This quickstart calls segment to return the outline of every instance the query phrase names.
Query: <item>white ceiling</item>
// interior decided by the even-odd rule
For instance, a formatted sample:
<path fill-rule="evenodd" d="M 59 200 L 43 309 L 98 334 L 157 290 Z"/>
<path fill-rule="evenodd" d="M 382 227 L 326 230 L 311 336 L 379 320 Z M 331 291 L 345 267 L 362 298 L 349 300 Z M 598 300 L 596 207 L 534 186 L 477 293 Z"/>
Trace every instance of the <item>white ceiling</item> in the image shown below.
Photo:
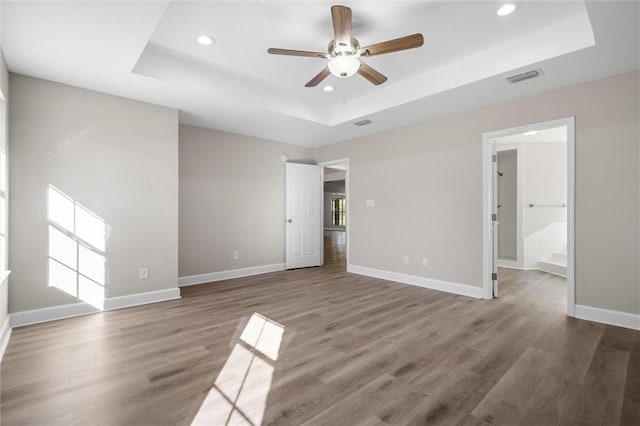
<path fill-rule="evenodd" d="M 180 109 L 180 122 L 307 146 L 318 146 L 376 132 L 443 115 L 501 102 L 640 68 L 639 2 L 520 1 L 517 11 L 504 18 L 495 14 L 502 2 L 484 1 L 341 2 L 353 8 L 353 34 L 363 46 L 421 31 L 426 41 L 421 48 L 370 58 L 366 62 L 390 78 L 377 88 L 358 75 L 344 80 L 331 76 L 324 82 L 336 87 L 330 94 L 321 90 L 324 84 L 308 89 L 303 85 L 326 65 L 323 59 L 267 55 L 266 49 L 274 47 L 325 52 L 332 37 L 331 2 L 319 1 L 103 1 L 63 1 L 22 2 L 5 0 L 2 4 L 2 47 L 10 71 Z M 516 84 L 506 83 L 505 77 L 532 69 L 542 70 L 541 77 Z M 217 40 L 211 47 L 200 46 L 195 39 L 205 33 Z M 373 123 L 359 128 L 352 123 L 367 117 Z"/>

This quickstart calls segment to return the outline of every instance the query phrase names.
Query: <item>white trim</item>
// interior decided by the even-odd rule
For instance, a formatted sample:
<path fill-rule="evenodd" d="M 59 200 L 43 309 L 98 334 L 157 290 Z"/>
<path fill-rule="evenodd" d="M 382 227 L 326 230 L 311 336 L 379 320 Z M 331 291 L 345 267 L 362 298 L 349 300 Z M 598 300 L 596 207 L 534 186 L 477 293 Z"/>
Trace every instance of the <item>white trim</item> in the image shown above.
<path fill-rule="evenodd" d="M 5 352 L 9 342 L 12 330 L 10 323 L 10 317 L 7 315 L 1 330 L 0 337 L 0 363 L 2 360 Z"/>
<path fill-rule="evenodd" d="M 0 286 L 1 286 L 7 282 L 8 282 L 8 277 L 10 276 L 11 272 L 11 270 L 7 270 L 0 272 Z"/>
<path fill-rule="evenodd" d="M 148 292 L 108 298 L 104 299 L 104 310 L 106 311 L 130 307 L 166 301 L 180 299 L 180 289 L 177 287 L 172 288 Z"/>
<path fill-rule="evenodd" d="M 567 128 L 567 195 L 568 199 L 567 212 L 567 232 L 568 236 L 567 245 L 567 316 L 575 316 L 575 214 L 575 117 L 570 117 L 565 119 Z"/>
<path fill-rule="evenodd" d="M 575 305 L 575 317 L 581 319 L 617 326 L 636 330 L 640 330 L 640 315 L 588 306 L 582 305 Z"/>
<path fill-rule="evenodd" d="M 57 306 L 17 312 L 9 314 L 10 320 L 11 327 L 18 327 L 45 322 L 102 312 L 99 309 L 85 303 L 75 303 L 73 304 L 61 305 Z"/>
<path fill-rule="evenodd" d="M 517 261 L 501 259 L 499 257 L 497 261 L 497 266 L 500 268 L 521 269 L 523 269 L 523 267 L 519 265 Z"/>
<path fill-rule="evenodd" d="M 483 288 L 466 284 L 455 283 L 417 276 L 365 267 L 350 264 L 347 268 L 348 272 L 361 275 L 388 280 L 410 285 L 466 296 L 474 298 L 483 298 Z"/>
<path fill-rule="evenodd" d="M 483 149 L 482 154 L 483 176 L 483 224 L 482 228 L 483 238 L 483 297 L 492 298 L 493 294 L 491 277 L 492 269 L 492 234 L 491 230 L 492 186 L 492 151 L 493 139 L 523 133 L 527 131 L 566 126 L 567 130 L 567 270 L 567 316 L 575 316 L 575 117 L 568 117 L 555 120 L 495 131 L 483 133 Z"/>
<path fill-rule="evenodd" d="M 483 136 L 482 161 L 483 174 L 482 189 L 483 204 L 482 217 L 483 251 L 483 298 L 488 299 L 493 299 L 493 282 L 491 278 L 493 270 L 492 223 L 491 225 L 492 209 L 492 193 L 493 179 L 492 174 L 493 170 L 492 155 L 492 140 L 486 132 Z"/>
<path fill-rule="evenodd" d="M 527 268 L 518 266 L 501 264 L 499 260 L 498 265 L 499 268 L 510 269 L 526 271 L 539 271 L 566 278 L 566 275 L 559 274 L 545 269 L 537 268 Z"/>
<path fill-rule="evenodd" d="M 266 273 L 281 271 L 285 269 L 285 263 L 275 263 L 277 264 L 263 265 L 252 267 L 222 271 L 189 276 L 179 277 L 179 287 L 201 284 L 224 280 L 229 279 L 246 277 Z"/>
<path fill-rule="evenodd" d="M 535 270 L 553 275 L 563 278 L 567 278 L 565 277 L 567 276 L 550 270 L 544 269 L 539 268 Z M 574 314 L 573 316 L 575 316 Z"/>
<path fill-rule="evenodd" d="M 8 315 L 12 327 L 18 327 L 45 322 L 69 318 L 102 312 L 102 310 L 86 303 L 75 303 L 12 313 Z M 105 311 L 171 300 L 180 299 L 180 291 L 178 287 L 168 289 L 122 296 L 110 298 L 105 298 L 104 303 Z"/>
<path fill-rule="evenodd" d="M 345 188 L 346 210 L 346 233 L 345 237 L 346 251 L 346 263 L 349 264 L 351 250 L 350 237 L 351 222 L 350 207 L 351 203 L 350 186 L 350 176 L 351 170 L 349 158 L 343 158 L 342 159 L 330 160 L 317 164 L 323 167 L 328 167 L 339 164 L 346 164 L 345 177 Z M 324 212 L 324 202 L 322 208 Z M 324 246 L 323 248 L 323 254 L 324 252 Z"/>
<path fill-rule="evenodd" d="M 527 271 L 531 271 L 540 270 L 537 268 L 527 268 L 515 265 L 513 265 L 501 264 L 499 260 L 498 265 L 499 268 L 511 269 Z"/>

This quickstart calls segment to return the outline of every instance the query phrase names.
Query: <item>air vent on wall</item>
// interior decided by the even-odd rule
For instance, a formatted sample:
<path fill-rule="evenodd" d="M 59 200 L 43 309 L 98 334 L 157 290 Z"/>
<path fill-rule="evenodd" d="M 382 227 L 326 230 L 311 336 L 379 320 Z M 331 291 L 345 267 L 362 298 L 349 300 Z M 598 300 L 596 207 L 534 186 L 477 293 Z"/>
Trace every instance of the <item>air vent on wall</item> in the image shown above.
<path fill-rule="evenodd" d="M 364 126 L 370 124 L 372 121 L 368 119 L 364 119 L 353 123 L 354 125 L 359 126 Z"/>
<path fill-rule="evenodd" d="M 511 83 L 516 83 L 533 78 L 538 77 L 541 73 L 537 70 L 534 70 L 530 71 L 519 74 L 513 76 L 507 77 L 507 81 Z"/>

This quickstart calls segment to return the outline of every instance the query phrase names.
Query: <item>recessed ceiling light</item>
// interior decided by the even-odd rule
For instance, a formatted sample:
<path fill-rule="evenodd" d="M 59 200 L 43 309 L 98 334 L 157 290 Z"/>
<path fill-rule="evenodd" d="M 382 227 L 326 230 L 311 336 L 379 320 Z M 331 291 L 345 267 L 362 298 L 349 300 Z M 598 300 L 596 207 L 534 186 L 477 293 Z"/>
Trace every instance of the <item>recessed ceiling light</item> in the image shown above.
<path fill-rule="evenodd" d="M 497 14 L 497 15 L 502 16 L 506 16 L 510 14 L 516 9 L 516 5 L 512 3 L 506 3 L 498 9 Z"/>
<path fill-rule="evenodd" d="M 212 44 L 213 44 L 213 40 L 210 36 L 204 35 L 200 35 L 197 39 L 198 43 L 199 43 L 202 45 L 208 46 Z"/>
<path fill-rule="evenodd" d="M 528 132 L 524 132 L 523 135 L 528 136 L 532 136 L 538 133 L 538 131 L 526 131 Z"/>
<path fill-rule="evenodd" d="M 325 92 L 330 92 L 334 90 L 334 87 L 329 85 L 326 86 L 324 86 L 323 89 Z"/>

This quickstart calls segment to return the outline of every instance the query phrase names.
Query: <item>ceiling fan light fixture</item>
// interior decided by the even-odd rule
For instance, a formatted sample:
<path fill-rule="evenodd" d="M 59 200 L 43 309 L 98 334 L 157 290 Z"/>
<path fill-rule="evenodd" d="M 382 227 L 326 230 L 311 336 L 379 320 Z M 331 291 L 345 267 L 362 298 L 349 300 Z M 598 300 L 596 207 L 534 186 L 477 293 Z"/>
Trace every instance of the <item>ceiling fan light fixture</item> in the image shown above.
<path fill-rule="evenodd" d="M 323 90 L 326 92 L 330 92 L 334 90 L 334 87 L 330 85 L 327 85 L 323 87 Z"/>
<path fill-rule="evenodd" d="M 347 78 L 355 74 L 358 70 L 360 66 L 360 62 L 357 58 L 350 56 L 340 55 L 330 59 L 328 63 L 328 67 L 331 73 L 337 77 L 342 78 Z"/>

